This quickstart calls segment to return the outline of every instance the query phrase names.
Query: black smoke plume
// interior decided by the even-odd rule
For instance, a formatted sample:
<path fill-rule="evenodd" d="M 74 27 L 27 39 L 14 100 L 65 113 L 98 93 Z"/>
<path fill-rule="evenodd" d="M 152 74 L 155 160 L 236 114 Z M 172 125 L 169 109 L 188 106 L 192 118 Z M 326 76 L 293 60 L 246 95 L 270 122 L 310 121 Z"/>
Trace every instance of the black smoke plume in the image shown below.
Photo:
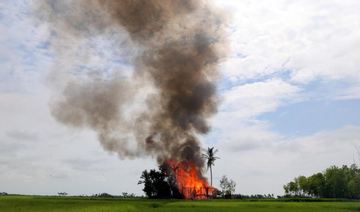
<path fill-rule="evenodd" d="M 74 77 L 70 80 L 65 79 L 66 84 L 61 95 L 54 98 L 50 104 L 51 113 L 56 120 L 65 125 L 82 128 L 89 128 L 97 132 L 99 140 L 105 150 L 117 153 L 120 158 L 134 158 L 148 155 L 155 156 L 160 164 L 171 158 L 179 160 L 195 160 L 199 169 L 205 165 L 201 157 L 201 146 L 195 135 L 209 133 L 210 127 L 207 119 L 215 114 L 217 110 L 218 98 L 216 94 L 216 82 L 219 76 L 219 64 L 224 58 L 227 51 L 226 30 L 227 17 L 209 1 L 194 0 L 44 0 L 35 6 L 39 21 L 46 24 L 49 31 L 49 41 L 53 47 L 55 57 L 60 58 L 49 75 L 49 82 L 56 81 L 68 62 L 76 63 L 77 57 L 63 57 L 72 49 L 76 49 L 77 43 L 83 43 L 90 39 L 104 36 L 114 43 L 114 53 L 118 47 L 122 52 L 120 56 L 128 60 L 134 70 L 129 77 L 120 77 L 121 70 L 115 70 L 110 77 L 102 77 L 101 71 L 88 73 L 85 80 Z M 91 55 L 86 55 L 86 48 L 80 64 L 90 61 Z"/>

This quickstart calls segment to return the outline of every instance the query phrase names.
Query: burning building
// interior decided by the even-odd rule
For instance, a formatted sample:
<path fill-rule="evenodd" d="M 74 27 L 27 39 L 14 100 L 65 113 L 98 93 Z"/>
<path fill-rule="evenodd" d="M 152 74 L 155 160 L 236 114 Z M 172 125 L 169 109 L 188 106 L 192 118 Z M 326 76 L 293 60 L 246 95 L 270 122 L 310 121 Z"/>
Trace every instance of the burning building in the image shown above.
<path fill-rule="evenodd" d="M 159 164 L 168 164 L 173 167 L 178 167 L 174 170 L 179 191 L 187 198 L 203 198 L 214 191 L 203 176 L 205 163 L 201 155 L 201 145 L 196 135 L 209 133 L 210 127 L 207 120 L 216 113 L 219 100 L 216 91 L 216 82 L 219 77 L 219 64 L 225 57 L 227 50 L 226 15 L 209 1 L 197 0 L 77 0 L 72 1 L 42 0 L 37 6 L 41 21 L 45 20 L 51 32 L 50 42 L 54 44 L 54 53 L 63 54 L 66 50 L 57 50 L 56 42 L 60 39 L 58 35 L 60 31 L 66 31 L 66 45 L 70 46 L 93 37 L 106 36 L 110 41 L 122 37 L 120 45 L 112 48 L 123 48 L 122 52 L 132 52 L 125 56 L 130 62 L 133 71 L 129 77 L 118 77 L 121 70 L 114 70 L 108 77 L 90 76 L 80 80 L 73 78 L 64 86 L 62 94 L 55 97 L 49 104 L 52 116 L 61 123 L 71 127 L 88 128 L 96 132 L 104 150 L 117 153 L 120 159 L 150 156 L 156 158 Z M 60 67 L 55 65 L 50 76 L 62 71 Z"/>
<path fill-rule="evenodd" d="M 201 171 L 194 165 L 194 161 L 190 160 L 179 162 L 174 159 L 170 159 L 164 163 L 166 165 L 170 167 L 175 180 L 177 189 L 178 189 L 180 194 L 181 194 L 187 199 L 207 199 L 212 198 L 215 194 L 215 188 L 209 185 L 206 179 L 202 175 Z"/>

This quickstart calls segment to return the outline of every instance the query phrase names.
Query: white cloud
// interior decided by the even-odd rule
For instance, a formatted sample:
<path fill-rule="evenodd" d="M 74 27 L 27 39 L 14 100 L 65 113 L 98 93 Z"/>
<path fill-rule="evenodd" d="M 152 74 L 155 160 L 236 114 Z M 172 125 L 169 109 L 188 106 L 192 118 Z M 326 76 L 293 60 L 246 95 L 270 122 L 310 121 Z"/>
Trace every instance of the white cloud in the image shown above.
<path fill-rule="evenodd" d="M 354 85 L 349 88 L 348 88 L 341 92 L 335 93 L 333 99 L 338 100 L 343 100 L 356 99 L 360 99 L 360 83 L 355 85 Z"/>
<path fill-rule="evenodd" d="M 255 79 L 270 75 L 280 75 L 290 71 L 290 82 L 306 84 L 317 79 L 327 80 L 353 80 L 360 81 L 360 70 L 358 64 L 360 60 L 360 13 L 360 4 L 357 0 L 341 1 L 285 1 L 281 0 L 275 1 L 221 1 L 221 4 L 231 5 L 234 14 L 233 35 L 231 36 L 233 48 L 233 52 L 228 61 L 224 64 L 223 69 L 226 76 L 242 80 Z"/>
<path fill-rule="evenodd" d="M 274 112 L 278 107 L 301 100 L 299 93 L 302 90 L 295 86 L 291 85 L 283 80 L 275 78 L 260 82 L 251 83 L 235 87 L 223 95 L 224 100 L 221 105 L 219 113 L 212 120 L 212 124 L 214 131 L 208 138 L 210 140 L 215 140 L 214 145 L 220 145 L 226 151 L 234 152 L 251 151 L 268 146 L 272 142 L 283 139 L 282 135 L 276 132 L 270 130 L 271 124 L 266 121 L 257 120 L 256 117 L 267 112 Z"/>
<path fill-rule="evenodd" d="M 44 88 L 43 82 L 45 78 L 44 74 L 45 74 L 51 63 L 51 59 L 49 54 L 46 49 L 42 47 L 46 41 L 43 37 L 47 35 L 47 33 L 44 27 L 35 26 L 31 25 L 30 19 L 27 12 L 28 8 L 25 2 L 15 1 L 17 2 L 1 2 L 0 5 L 2 18 L 0 20 L 0 31 L 2 32 L 0 36 L 0 91 L 5 92 L 12 92 L 31 93 L 41 92 Z"/>
<path fill-rule="evenodd" d="M 230 90 L 223 95 L 225 100 L 221 109 L 229 112 L 233 115 L 240 117 L 254 117 L 263 113 L 268 112 L 274 111 L 278 107 L 283 105 L 287 101 L 296 101 L 297 95 L 301 90 L 301 89 L 282 80 L 282 79 L 274 78 L 276 79 L 271 79 L 261 82 L 257 82 L 243 85 L 235 87 Z"/>

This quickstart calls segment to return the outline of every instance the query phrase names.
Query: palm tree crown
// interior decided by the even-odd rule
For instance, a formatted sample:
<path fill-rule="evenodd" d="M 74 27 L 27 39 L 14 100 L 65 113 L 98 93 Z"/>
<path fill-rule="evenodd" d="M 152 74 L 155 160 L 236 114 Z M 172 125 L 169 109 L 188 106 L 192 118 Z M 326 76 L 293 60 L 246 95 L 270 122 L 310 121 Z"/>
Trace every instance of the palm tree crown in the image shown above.
<path fill-rule="evenodd" d="M 202 156 L 207 159 L 207 169 L 211 168 L 210 169 L 211 177 L 211 187 L 212 185 L 212 166 L 214 166 L 214 162 L 216 159 L 220 159 L 219 157 L 215 157 L 215 154 L 219 151 L 217 150 L 218 149 L 214 150 L 214 147 L 210 148 L 208 146 L 208 149 L 203 149 L 204 154 L 203 152 Z"/>

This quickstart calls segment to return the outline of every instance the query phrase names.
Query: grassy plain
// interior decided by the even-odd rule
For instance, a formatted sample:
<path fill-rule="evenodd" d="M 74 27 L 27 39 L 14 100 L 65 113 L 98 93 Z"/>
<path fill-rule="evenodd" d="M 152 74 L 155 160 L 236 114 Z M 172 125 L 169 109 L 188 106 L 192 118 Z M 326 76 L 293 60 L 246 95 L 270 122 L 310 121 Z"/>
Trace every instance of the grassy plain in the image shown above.
<path fill-rule="evenodd" d="M 360 211 L 360 202 L 290 202 L 268 201 L 255 201 L 233 200 L 171 200 L 154 200 L 135 198 L 128 199 L 126 198 L 115 198 L 111 199 L 105 198 L 69 197 L 49 197 L 27 196 L 0 196 L 0 212 L 20 212 L 24 211 L 29 212 L 116 212 L 155 211 L 165 212 L 169 211 L 180 212 L 190 211 L 191 212 L 217 212 L 228 211 L 233 212 L 237 211 L 252 212 L 256 212 L 265 211 L 270 212 L 274 211 L 315 212 L 326 212 L 355 211 Z"/>

